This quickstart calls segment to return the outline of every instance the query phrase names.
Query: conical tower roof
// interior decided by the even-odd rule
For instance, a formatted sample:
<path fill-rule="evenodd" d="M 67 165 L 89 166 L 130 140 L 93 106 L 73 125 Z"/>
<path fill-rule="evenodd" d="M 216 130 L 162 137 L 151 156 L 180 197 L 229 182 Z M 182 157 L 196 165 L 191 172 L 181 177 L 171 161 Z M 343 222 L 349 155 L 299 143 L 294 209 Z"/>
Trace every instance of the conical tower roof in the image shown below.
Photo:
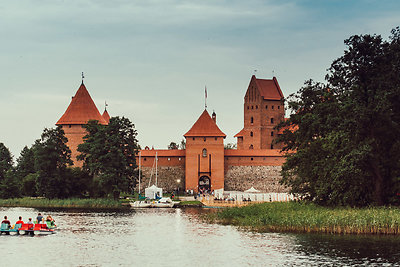
<path fill-rule="evenodd" d="M 102 115 L 103 118 L 107 123 L 108 124 L 110 120 L 110 116 L 107 110 L 105 109 Z"/>
<path fill-rule="evenodd" d="M 101 124 L 105 125 L 108 124 L 99 112 L 90 95 L 82 81 L 82 83 L 75 95 L 72 99 L 70 104 L 65 112 L 62 116 L 57 122 L 56 125 L 75 124 L 86 124 L 90 120 L 97 120 Z"/>
<path fill-rule="evenodd" d="M 204 110 L 204 111 L 188 132 L 183 136 L 188 137 L 223 137 L 225 138 L 226 136 L 218 127 L 207 111 L 208 110 Z"/>

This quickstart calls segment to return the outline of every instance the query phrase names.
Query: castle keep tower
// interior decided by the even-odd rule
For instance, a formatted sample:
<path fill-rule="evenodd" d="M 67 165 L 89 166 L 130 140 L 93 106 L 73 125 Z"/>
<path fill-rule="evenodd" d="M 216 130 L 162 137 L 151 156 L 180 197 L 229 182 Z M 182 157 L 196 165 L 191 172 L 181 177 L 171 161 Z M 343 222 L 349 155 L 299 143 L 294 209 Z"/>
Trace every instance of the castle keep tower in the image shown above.
<path fill-rule="evenodd" d="M 83 82 L 76 93 L 72 98 L 71 102 L 62 117 L 57 121 L 56 125 L 62 127 L 68 140 L 67 144 L 71 151 L 71 159 L 73 160 L 74 166 L 81 167 L 83 163 L 76 160 L 78 153 L 77 148 L 79 144 L 83 143 L 83 138 L 86 134 L 85 130 L 82 126 L 86 124 L 90 120 L 97 120 L 100 124 L 107 125 L 109 119 L 108 111 L 107 113 L 106 109 L 102 116 L 99 112 Z M 106 121 L 105 118 L 108 118 Z"/>
<path fill-rule="evenodd" d="M 280 121 L 284 120 L 284 116 L 285 112 L 283 102 L 280 100 L 284 97 L 276 78 L 274 76 L 272 80 L 265 79 L 257 79 L 253 74 L 244 98 L 244 128 L 234 137 L 237 137 L 237 149 L 276 149 L 281 148 L 281 144 L 273 144 L 274 139 L 278 133 L 274 128 Z"/>
<path fill-rule="evenodd" d="M 192 127 L 184 136 L 186 139 L 186 153 L 185 176 L 185 180 L 186 190 L 194 190 L 194 192 L 224 188 L 224 146 L 223 141 L 226 136 L 218 127 L 216 123 L 216 116 L 214 112 L 212 119 L 206 109 Z"/>

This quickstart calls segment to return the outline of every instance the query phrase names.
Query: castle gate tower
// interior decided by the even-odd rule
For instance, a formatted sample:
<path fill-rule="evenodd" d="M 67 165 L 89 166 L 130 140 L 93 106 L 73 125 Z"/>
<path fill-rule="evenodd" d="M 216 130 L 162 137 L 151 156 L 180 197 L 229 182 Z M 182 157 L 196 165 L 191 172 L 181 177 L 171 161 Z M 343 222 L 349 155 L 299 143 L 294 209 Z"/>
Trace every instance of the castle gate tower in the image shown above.
<path fill-rule="evenodd" d="M 244 98 L 244 128 L 234 137 L 237 137 L 237 149 L 278 149 L 282 147 L 282 144 L 273 144 L 273 141 L 278 134 L 274 127 L 279 124 L 280 121 L 284 120 L 285 111 L 282 99 L 284 97 L 276 78 L 270 79 L 257 79 L 253 74 Z"/>
<path fill-rule="evenodd" d="M 192 127 L 184 136 L 186 139 L 186 154 L 185 179 L 186 190 L 194 190 L 195 192 L 199 192 L 224 188 L 224 146 L 223 141 L 226 136 L 218 127 L 216 123 L 216 116 L 214 112 L 212 119 L 206 109 Z"/>
<path fill-rule="evenodd" d="M 57 121 L 56 125 L 62 127 L 68 140 L 67 144 L 71 151 L 71 158 L 75 167 L 82 167 L 83 162 L 77 160 L 76 158 L 78 154 L 77 148 L 79 144 L 83 143 L 83 138 L 86 134 L 86 130 L 82 126 L 86 124 L 90 120 L 97 120 L 101 124 L 106 125 L 109 123 L 103 118 L 109 116 L 107 110 L 102 116 L 99 112 L 83 82 L 81 84 L 76 94 L 72 98 L 71 102 L 62 117 Z"/>

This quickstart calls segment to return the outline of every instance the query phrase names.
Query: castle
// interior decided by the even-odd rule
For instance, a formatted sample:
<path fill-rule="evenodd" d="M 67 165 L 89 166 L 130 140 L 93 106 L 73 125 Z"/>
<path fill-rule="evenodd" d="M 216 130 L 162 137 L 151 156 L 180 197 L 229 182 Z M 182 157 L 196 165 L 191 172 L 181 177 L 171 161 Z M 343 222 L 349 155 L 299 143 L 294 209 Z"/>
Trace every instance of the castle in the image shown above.
<path fill-rule="evenodd" d="M 154 163 L 157 156 L 158 186 L 170 191 L 177 189 L 192 190 L 196 192 L 207 190 L 223 189 L 233 191 L 243 191 L 253 186 L 262 192 L 287 192 L 288 189 L 279 184 L 281 167 L 285 159 L 280 152 L 281 145 L 272 143 L 274 139 L 278 134 L 274 128 L 284 118 L 285 110 L 282 100 L 283 94 L 276 78 L 270 79 L 258 79 L 253 75 L 251 79 L 244 98 L 244 122 L 243 129 L 235 135 L 237 139 L 237 149 L 224 149 L 224 140 L 226 136 L 218 127 L 215 112 L 211 117 L 206 108 L 195 123 L 184 135 L 186 142 L 186 149 L 144 149 L 140 151 L 140 163 L 143 175 L 142 185 L 153 184 L 155 180 L 149 181 Z M 110 117 L 106 109 L 101 116 L 82 81 L 82 83 L 67 109 L 56 124 L 62 127 L 68 140 L 68 145 L 72 152 L 72 157 L 75 166 L 82 166 L 82 162 L 76 160 L 78 144 L 82 143 L 82 139 L 85 134 L 85 129 L 81 127 L 89 120 L 98 120 L 100 124 L 108 124 Z M 139 165 L 139 156 L 136 161 Z"/>

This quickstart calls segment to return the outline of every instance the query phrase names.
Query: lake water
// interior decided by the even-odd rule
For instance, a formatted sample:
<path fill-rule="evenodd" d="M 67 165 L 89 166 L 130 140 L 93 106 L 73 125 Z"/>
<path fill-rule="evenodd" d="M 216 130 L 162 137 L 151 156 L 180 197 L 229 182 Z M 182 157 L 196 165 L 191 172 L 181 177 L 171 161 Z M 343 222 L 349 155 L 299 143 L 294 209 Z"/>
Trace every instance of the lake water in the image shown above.
<path fill-rule="evenodd" d="M 38 212 L 52 215 L 58 226 L 57 233 L 49 236 L 0 236 L 0 266 L 167 266 L 322 266 L 348 266 L 352 265 L 375 266 L 400 266 L 400 237 L 388 236 L 348 236 L 304 234 L 257 233 L 240 230 L 235 227 L 203 223 L 198 216 L 208 210 L 195 208 L 178 209 L 148 209 L 112 212 L 93 212 L 73 210 L 40 210 L 28 208 L 0 208 L 1 219 L 6 214 L 13 224 L 19 216 L 23 216 L 24 221 L 29 217 L 35 218 Z"/>

